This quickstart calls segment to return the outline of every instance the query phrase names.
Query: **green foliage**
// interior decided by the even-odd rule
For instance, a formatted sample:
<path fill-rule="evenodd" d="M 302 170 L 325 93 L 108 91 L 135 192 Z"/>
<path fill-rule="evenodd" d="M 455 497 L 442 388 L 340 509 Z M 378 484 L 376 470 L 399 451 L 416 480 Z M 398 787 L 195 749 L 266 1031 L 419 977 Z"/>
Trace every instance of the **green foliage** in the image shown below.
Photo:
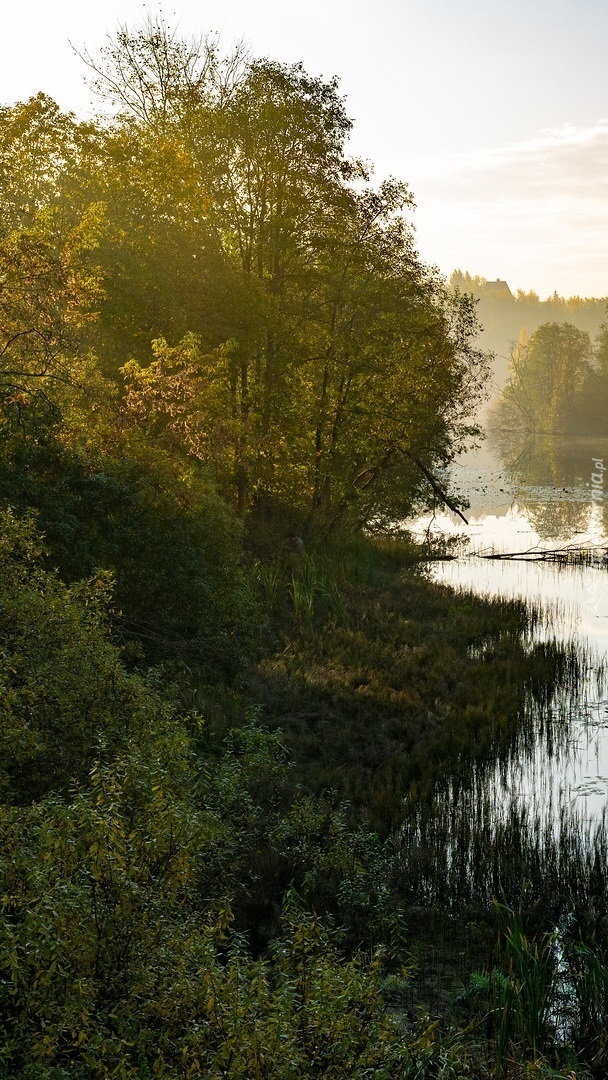
<path fill-rule="evenodd" d="M 526 686 L 550 702 L 570 657 L 528 644 L 529 615 L 513 606 L 457 599 L 404 572 L 410 553 L 401 542 L 371 542 L 358 529 L 387 529 L 427 496 L 433 466 L 446 464 L 474 431 L 469 418 L 483 391 L 488 359 L 473 346 L 477 325 L 472 298 L 450 290 L 414 251 L 408 187 L 392 179 L 372 189 L 365 166 L 345 156 L 351 122 L 336 82 L 311 77 L 299 66 L 218 54 L 215 43 L 182 42 L 157 18 L 135 30 L 122 27 L 97 61 L 86 55 L 111 116 L 83 125 L 44 96 L 0 111 L 0 704 L 0 1075 L 46 1080 L 167 1077 L 485 1077 L 490 1067 L 466 1034 L 444 1035 L 434 1019 L 413 1016 L 407 924 L 429 897 L 455 912 L 517 878 L 526 849 L 526 818 L 513 815 L 486 860 L 471 868 L 467 791 L 448 821 L 441 786 L 457 786 L 472 767 L 506 759 Z M 556 940 L 551 929 L 529 938 L 511 911 L 499 969 L 483 984 L 494 996 L 498 1067 L 518 1054 L 534 1075 L 556 1075 L 540 1056 L 555 1051 Z M 584 334 L 549 324 L 528 344 L 525 363 L 552 430 L 560 427 L 572 385 L 600 401 L 606 366 L 605 332 L 591 358 Z M 571 1006 L 580 1018 L 579 1053 L 605 1062 L 606 973 L 603 955 L 579 944 L 566 953 Z M 287 520 L 306 540 L 305 553 L 285 545 Z M 593 882 L 601 896 L 606 877 L 598 840 Z M 536 891 L 547 866 L 555 879 L 551 847 L 533 876 Z M 573 869 L 563 892 L 592 874 Z"/>
<path fill-rule="evenodd" d="M 0 761 L 5 798 L 24 802 L 49 790 L 64 791 L 71 782 L 84 779 L 95 756 L 115 750 L 150 724 L 154 712 L 163 713 L 164 707 L 140 679 L 125 672 L 118 650 L 107 640 L 106 615 L 111 589 L 108 576 L 70 587 L 40 566 L 41 547 L 31 520 L 19 521 L 9 510 L 0 517 L 1 694 L 3 721 L 3 740 Z"/>
<path fill-rule="evenodd" d="M 40 211 L 60 202 L 66 174 L 75 169 L 92 130 L 77 121 L 73 115 L 62 113 L 57 104 L 42 92 L 26 102 L 0 108 L 0 194 L 1 216 L 0 235 L 3 241 L 12 232 L 31 228 L 38 218 Z"/>
<path fill-rule="evenodd" d="M 58 400 L 61 387 L 77 380 L 74 357 L 79 333 L 92 316 L 91 310 L 100 293 L 99 273 L 91 255 L 98 244 L 103 206 L 90 204 L 76 220 L 66 225 L 59 214 L 48 208 L 38 211 L 29 227 L 15 230 L 0 239 L 0 434 L 14 427 L 29 430 L 40 425 L 41 419 L 56 419 L 59 413 Z"/>
<path fill-rule="evenodd" d="M 268 961 L 252 961 L 233 930 L 228 891 L 246 890 L 272 820 L 280 810 L 286 765 L 280 741 L 253 725 L 231 734 L 221 763 L 201 774 L 196 766 L 184 725 L 151 685 L 125 671 L 104 630 L 104 599 L 87 586 L 68 588 L 38 565 L 40 551 L 33 528 L 5 513 L 2 532 L 3 682 L 8 793 L 27 805 L 0 807 L 0 877 L 2 881 L 0 953 L 0 1061 L 9 1074 L 106 1076 L 177 1075 L 241 1076 L 340 1075 L 345 1063 L 356 1077 L 371 1067 L 397 1067 L 401 1057 L 399 1035 L 383 1008 L 381 960 L 343 959 L 336 934 L 292 899 L 286 901 L 279 938 Z M 75 794 L 68 796 L 68 782 L 82 781 Z"/>
<path fill-rule="evenodd" d="M 295 618 L 311 625 L 313 621 L 316 607 L 323 606 L 335 622 L 344 622 L 347 616 L 341 595 L 341 585 L 330 569 L 323 566 L 323 561 L 307 555 L 302 558 L 294 560 L 290 580 L 288 584 L 288 593 L 293 606 Z"/>
<path fill-rule="evenodd" d="M 91 446 L 70 448 L 53 431 L 36 438 L 18 436 L 6 445 L 0 468 L 0 502 L 11 502 L 20 513 L 34 507 L 50 553 L 50 562 L 68 582 L 91 576 L 101 570 L 111 572 L 114 579 L 114 625 L 124 641 L 132 641 L 149 663 L 180 659 L 211 677 L 235 678 L 254 649 L 254 636 L 260 632 L 259 612 L 241 554 L 241 526 L 204 477 L 174 464 L 167 454 L 151 450 L 142 443 L 120 443 L 115 434 L 107 450 L 95 438 Z"/>
<path fill-rule="evenodd" d="M 301 796 L 295 799 L 285 816 L 277 822 L 271 834 L 273 844 L 288 862 L 292 879 L 313 910 L 335 914 L 344 928 L 346 943 L 352 947 L 379 947 L 382 943 L 394 958 L 405 959 L 406 929 L 403 910 L 390 884 L 396 870 L 393 848 L 364 824 L 353 827 L 348 807 L 330 795 L 323 797 Z"/>
<path fill-rule="evenodd" d="M 492 988 L 496 1000 L 495 1009 L 498 1029 L 497 1042 L 500 1052 L 496 1055 L 499 1068 L 508 1042 L 523 1039 L 529 1045 L 534 1059 L 549 1048 L 552 1032 L 552 1012 L 555 1008 L 558 979 L 557 934 L 545 934 L 538 940 L 530 940 L 524 931 L 521 915 L 504 906 L 501 911 L 505 921 L 501 949 L 507 974 L 505 978 L 498 975 Z"/>
<path fill-rule="evenodd" d="M 605 1070 L 608 1062 L 608 966 L 605 948 L 596 940 L 591 945 L 579 940 L 565 941 L 565 991 L 572 1018 L 571 1023 L 573 1043 L 581 1056 L 586 1060 L 591 1061 L 597 1070 Z"/>
<path fill-rule="evenodd" d="M 111 567 L 116 574 L 116 601 L 121 612 L 120 627 L 141 645 L 149 662 L 179 659 L 210 677 L 234 678 L 254 650 L 254 636 L 261 632 L 259 613 L 242 561 L 240 548 L 241 530 L 229 509 L 199 474 L 176 469 L 166 455 L 133 445 L 121 460 L 113 454 L 98 462 L 94 472 L 89 465 L 76 493 L 79 533 L 89 541 L 88 559 L 95 565 Z"/>
<path fill-rule="evenodd" d="M 606 970 L 600 951 L 570 938 L 560 930 L 525 932 L 523 913 L 501 902 L 496 904 L 501 926 L 494 962 L 489 970 L 472 974 L 466 996 L 471 1000 L 479 999 L 486 1004 L 488 1030 L 495 1044 L 495 1076 L 509 1075 L 517 1061 L 530 1059 L 530 1075 L 568 1077 L 580 1074 L 575 1064 L 570 1071 L 565 1064 L 573 1047 L 591 1065 L 594 1075 L 600 1075 L 606 1061 L 605 1019 L 606 997 Z M 535 916 L 532 912 L 528 917 L 530 923 Z"/>
<path fill-rule="evenodd" d="M 477 323 L 468 297 L 454 297 L 418 259 L 406 215 L 413 201 L 404 184 L 390 180 L 373 191 L 364 168 L 345 157 L 345 141 L 351 126 L 335 82 L 309 77 L 301 66 L 234 57 L 221 62 L 213 45 L 181 42 L 161 21 L 148 21 L 138 32 L 123 27 L 95 62 L 89 56 L 102 96 L 119 104 L 122 112 L 81 158 L 78 202 L 104 201 L 107 224 L 99 247 L 106 292 L 93 340 L 107 372 L 136 356 L 126 369 L 131 419 L 213 466 L 223 492 L 234 500 L 241 516 L 254 507 L 287 503 L 312 520 L 361 522 L 403 511 L 425 486 L 415 458 L 429 466 L 447 461 L 470 431 L 469 418 L 485 377 L 485 359 L 471 345 Z M 149 340 L 157 341 L 150 365 Z"/>
<path fill-rule="evenodd" d="M 22 1074 L 37 1064 L 40 1076 L 53 1076 L 53 1068 L 85 1076 L 195 1075 L 244 1077 L 335 1076 L 365 1076 L 373 1068 L 390 1077 L 406 1058 L 401 1037 L 382 1004 L 382 957 L 343 959 L 337 934 L 308 913 L 294 895 L 287 895 L 281 919 L 281 932 L 267 961 L 252 961 L 231 929 L 229 905 L 199 900 L 198 878 L 219 826 L 219 819 L 195 812 L 187 798 L 188 767 L 178 735 L 166 733 L 164 738 L 93 771 L 91 787 L 70 803 L 50 799 L 22 812 L 4 810 L 1 815 L 3 896 L 0 998 L 1 1059 L 6 1069 Z"/>

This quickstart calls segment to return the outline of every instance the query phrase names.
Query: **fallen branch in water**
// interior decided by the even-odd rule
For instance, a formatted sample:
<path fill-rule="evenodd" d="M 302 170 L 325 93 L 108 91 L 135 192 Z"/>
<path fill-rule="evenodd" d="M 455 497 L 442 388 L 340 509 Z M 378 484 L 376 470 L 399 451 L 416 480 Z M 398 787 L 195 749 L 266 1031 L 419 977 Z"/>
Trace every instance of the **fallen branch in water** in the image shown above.
<path fill-rule="evenodd" d="M 422 563 L 440 561 L 456 561 L 458 557 L 452 554 L 422 554 L 411 557 L 408 561 L 414 563 Z"/>
<path fill-rule="evenodd" d="M 590 563 L 608 562 L 608 542 L 592 547 L 579 546 L 575 547 L 566 547 L 555 549 L 529 549 L 525 551 L 513 552 L 495 552 L 487 554 L 478 554 L 480 558 L 488 560 L 498 560 L 543 561 L 567 563 L 586 565 Z"/>

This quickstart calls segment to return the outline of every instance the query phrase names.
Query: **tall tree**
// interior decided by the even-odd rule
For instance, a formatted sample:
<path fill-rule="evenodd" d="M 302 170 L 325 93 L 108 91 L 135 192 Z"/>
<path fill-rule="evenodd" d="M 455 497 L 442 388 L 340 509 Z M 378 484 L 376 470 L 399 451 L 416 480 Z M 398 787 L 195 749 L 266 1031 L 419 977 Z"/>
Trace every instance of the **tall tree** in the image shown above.
<path fill-rule="evenodd" d="M 99 240 L 104 208 L 94 204 L 87 208 L 78 221 L 64 233 L 59 214 L 51 210 L 39 210 L 30 227 L 13 231 L 0 242 L 0 414 L 4 422 L 16 418 L 20 421 L 27 415 L 53 411 L 56 406 L 55 388 L 75 376 L 74 362 L 78 355 L 79 332 L 94 315 L 101 288 L 100 276 L 94 255 Z"/>
<path fill-rule="evenodd" d="M 591 371 L 592 346 L 589 334 L 567 323 L 545 323 L 536 330 L 527 343 L 520 344 L 513 350 L 508 381 L 494 415 L 498 424 L 526 430 L 556 434 L 572 430 L 576 425 L 576 402 Z"/>
<path fill-rule="evenodd" d="M 57 211 L 60 206 L 67 219 L 70 219 L 70 206 L 62 194 L 67 177 L 77 169 L 85 147 L 94 134 L 92 126 L 78 122 L 72 114 L 63 113 L 52 99 L 41 93 L 26 102 L 0 108 L 0 236 L 5 237 L 13 231 L 33 226 L 40 211 L 53 207 Z"/>
<path fill-rule="evenodd" d="M 363 167 L 346 156 L 345 143 L 351 125 L 335 80 L 312 79 L 301 67 L 258 61 L 224 64 L 205 53 L 204 63 L 158 24 L 147 24 L 141 33 L 121 32 L 98 70 L 109 97 L 130 111 L 129 123 L 118 118 L 112 151 L 123 162 L 124 178 L 107 192 L 108 216 L 120 222 L 116 235 L 114 280 L 108 298 L 109 323 L 136 346 L 138 364 L 128 366 L 128 408 L 137 424 L 149 423 L 202 459 L 219 446 L 221 484 L 231 492 L 242 515 L 250 508 L 290 501 L 308 520 L 376 516 L 382 500 L 403 511 L 435 464 L 446 461 L 471 425 L 465 421 L 480 390 L 485 364 L 471 344 L 475 323 L 469 300 L 449 296 L 438 278 L 420 263 L 404 212 L 412 206 L 406 187 L 393 180 L 374 192 Z M 151 368 L 140 346 L 146 332 L 158 339 Z M 130 312 L 122 280 L 135 300 Z M 129 321 L 140 329 L 139 343 Z"/>

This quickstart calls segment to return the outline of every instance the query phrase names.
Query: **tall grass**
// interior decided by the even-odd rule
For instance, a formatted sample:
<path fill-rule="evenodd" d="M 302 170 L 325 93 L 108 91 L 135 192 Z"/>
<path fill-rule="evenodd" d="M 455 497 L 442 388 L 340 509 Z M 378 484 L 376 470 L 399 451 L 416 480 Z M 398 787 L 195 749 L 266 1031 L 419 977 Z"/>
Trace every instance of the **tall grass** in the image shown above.
<path fill-rule="evenodd" d="M 293 607 L 293 612 L 296 619 L 308 624 L 312 624 L 315 614 L 315 608 L 320 592 L 320 582 L 318 570 L 314 560 L 310 556 L 306 556 L 302 561 L 299 567 L 292 574 L 288 587 Z"/>
<path fill-rule="evenodd" d="M 524 931 L 522 913 L 514 911 L 507 905 L 499 905 L 504 924 L 502 935 L 502 949 L 506 971 L 506 978 L 500 980 L 500 1003 L 498 1019 L 499 1043 L 503 1052 L 508 1040 L 521 1039 L 531 1050 L 534 1059 L 548 1050 L 555 1031 L 555 1007 L 559 982 L 559 969 L 557 949 L 557 932 L 545 932 L 538 937 L 530 939 Z"/>
<path fill-rule="evenodd" d="M 536 931 L 526 929 L 522 910 L 501 902 L 495 904 L 500 923 L 499 935 L 492 962 L 486 970 L 473 973 L 465 997 L 474 1002 L 485 1003 L 487 1032 L 493 1046 L 495 1078 L 511 1075 L 517 1063 L 528 1061 L 542 1067 L 542 1076 L 580 1076 L 582 1072 L 558 1072 L 553 1068 L 576 1054 L 577 1060 L 587 1062 L 594 1076 L 605 1077 L 608 1069 L 608 1050 L 607 1007 L 608 971 L 603 958 L 596 948 L 571 940 L 564 928 Z"/>
<path fill-rule="evenodd" d="M 309 626 L 318 618 L 341 624 L 347 622 L 347 608 L 344 598 L 344 591 L 347 587 L 348 575 L 341 561 L 324 556 L 307 554 L 302 556 L 287 554 L 272 564 L 260 562 L 256 563 L 256 577 L 260 594 L 267 611 L 271 614 L 279 617 L 290 612 L 298 623 Z"/>

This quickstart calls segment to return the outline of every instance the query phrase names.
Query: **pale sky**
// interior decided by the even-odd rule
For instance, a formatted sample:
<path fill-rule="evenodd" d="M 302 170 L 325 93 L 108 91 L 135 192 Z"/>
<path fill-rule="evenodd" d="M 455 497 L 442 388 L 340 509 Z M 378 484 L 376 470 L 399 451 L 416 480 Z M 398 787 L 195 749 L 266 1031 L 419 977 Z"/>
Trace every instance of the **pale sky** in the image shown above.
<path fill-rule="evenodd" d="M 512 289 L 534 289 L 541 294 L 608 296 L 608 4 L 605 0 L 380 0 L 311 0 L 305 5 L 276 0 L 211 0 L 207 3 L 184 2 L 162 8 L 166 22 L 186 35 L 218 31 L 227 51 L 236 39 L 245 39 L 253 54 L 288 62 L 300 60 L 312 75 L 338 76 L 355 126 L 350 150 L 374 163 L 378 180 L 390 173 L 410 183 L 418 207 L 414 216 L 420 257 L 448 274 L 455 268 L 508 281 Z M 156 14 L 159 6 L 135 0 L 109 0 L 94 7 L 72 0 L 5 0 L 0 43 L 0 103 L 12 103 L 44 90 L 63 107 L 85 115 L 93 109 L 81 62 L 73 55 L 67 40 L 94 53 L 120 22 L 136 26 L 147 12 Z"/>

